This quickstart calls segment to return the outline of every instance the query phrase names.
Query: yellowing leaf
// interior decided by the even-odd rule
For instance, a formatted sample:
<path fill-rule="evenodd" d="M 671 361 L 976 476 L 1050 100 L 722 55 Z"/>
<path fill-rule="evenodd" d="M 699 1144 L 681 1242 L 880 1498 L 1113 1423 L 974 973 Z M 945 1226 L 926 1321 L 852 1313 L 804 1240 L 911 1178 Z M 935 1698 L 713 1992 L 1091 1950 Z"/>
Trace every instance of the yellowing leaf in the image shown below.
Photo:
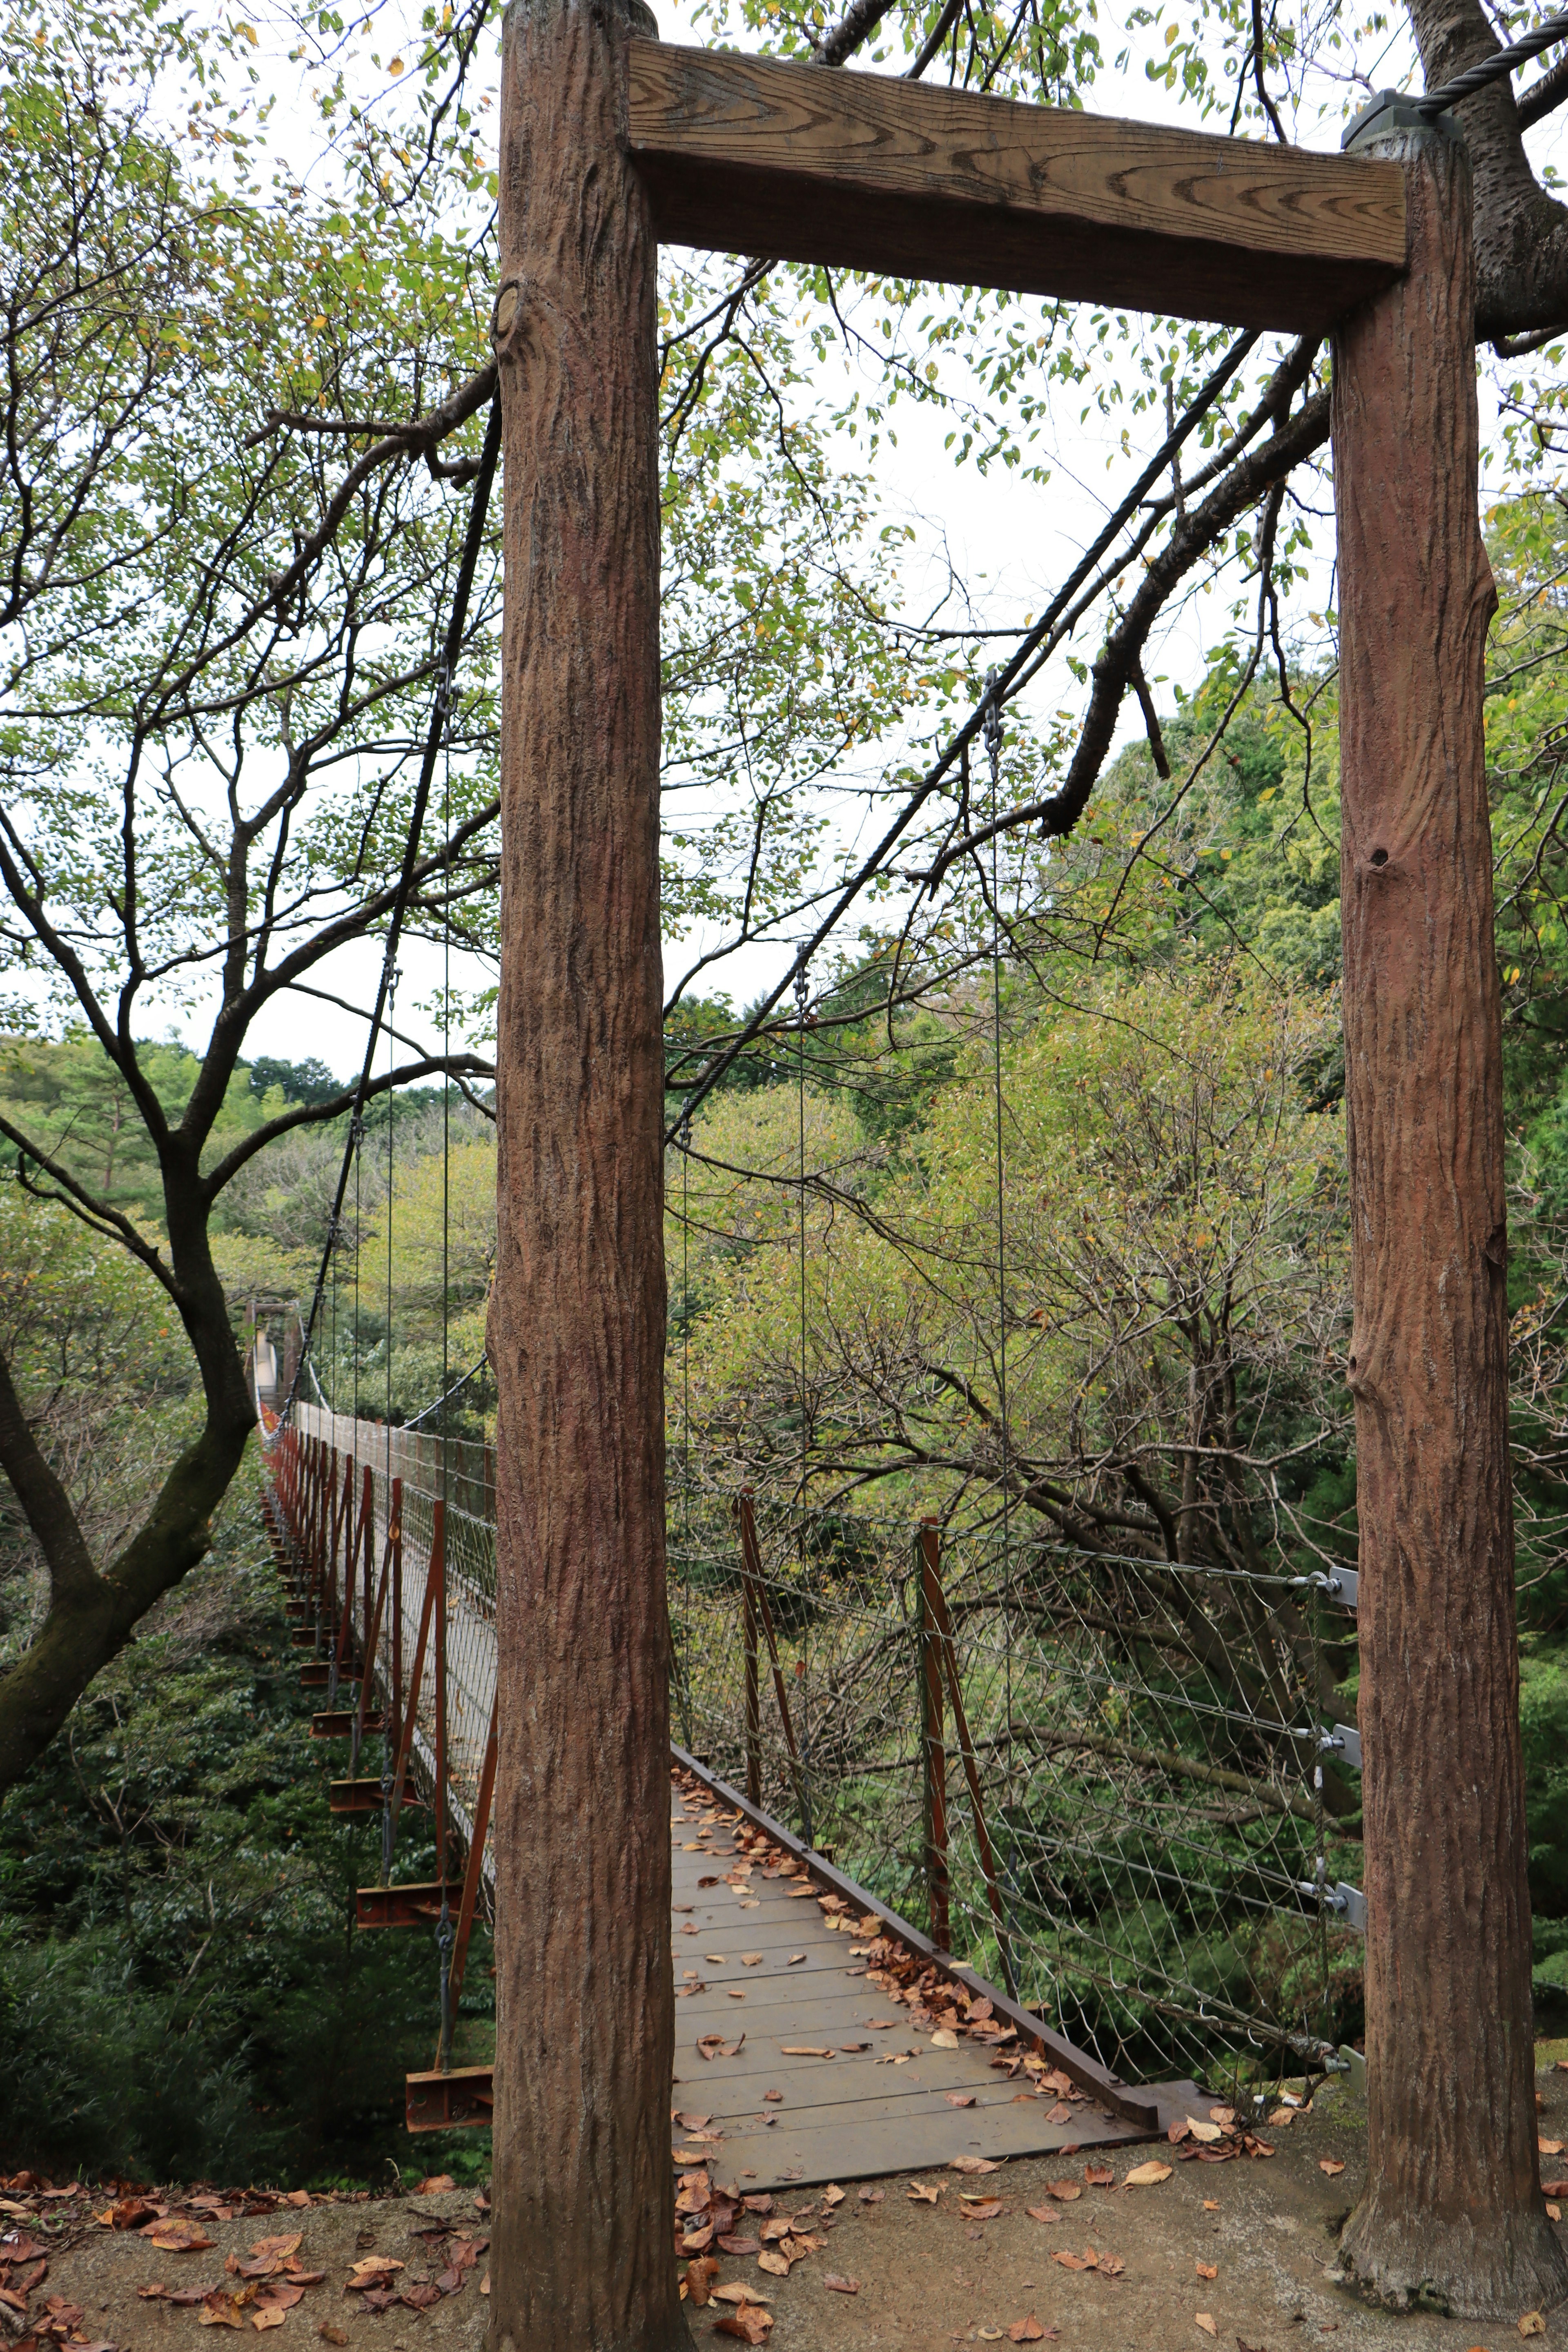
<path fill-rule="evenodd" d="M 1130 2187 L 1156 2185 L 1171 2178 L 1173 2168 L 1157 2160 L 1151 2160 L 1133 2168 L 1126 2177 L 1124 2185 Z"/>

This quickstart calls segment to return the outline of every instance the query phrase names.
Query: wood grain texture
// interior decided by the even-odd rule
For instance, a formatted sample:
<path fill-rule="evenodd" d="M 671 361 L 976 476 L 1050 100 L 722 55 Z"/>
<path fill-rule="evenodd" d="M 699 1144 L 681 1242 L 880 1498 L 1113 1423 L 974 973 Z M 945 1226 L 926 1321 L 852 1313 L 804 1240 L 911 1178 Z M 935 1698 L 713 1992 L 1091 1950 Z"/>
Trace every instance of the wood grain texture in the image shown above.
<path fill-rule="evenodd" d="M 1292 331 L 1318 330 L 1402 270 L 1405 248 L 1403 178 L 1390 163 L 1203 135 L 912 84 L 903 79 L 634 41 L 629 53 L 628 143 L 665 239 L 705 247 L 958 282 Z"/>
<path fill-rule="evenodd" d="M 858 1937 L 830 1929 L 816 1899 L 792 1897 L 790 1881 L 756 1879 L 753 1894 L 714 1875 L 731 1851 L 721 1839 L 689 1852 L 692 1817 L 678 1795 L 674 1810 L 674 1965 L 678 1981 L 691 1969 L 700 1988 L 679 1999 L 672 2108 L 702 2110 L 721 2136 L 710 2157 L 716 2179 L 742 2180 L 748 2190 L 806 2189 L 830 2181 L 877 2178 L 975 2154 L 994 2160 L 1071 2147 L 1100 2149 L 1149 2139 L 1182 2110 L 1168 2095 L 1191 2086 L 1166 2086 L 1148 2102 L 1149 2120 L 1142 2125 L 1110 2116 L 1089 2096 L 1073 2105 L 1070 2122 L 1051 2123 L 1057 2095 L 1029 2095 L 1029 2081 L 994 2071 L 988 2044 L 966 2040 L 954 2049 L 938 2048 L 850 1954 Z M 700 2038 L 721 2033 L 729 2054 L 704 2055 Z M 832 2052 L 831 2058 L 785 2055 L 802 2046 Z M 959 2109 L 948 2103 L 952 2094 L 973 2097 L 973 2106 Z M 690 2136 L 677 2125 L 670 2135 L 678 2149 Z M 744 1967 L 742 1950 L 763 1955 L 754 1968 Z"/>
<path fill-rule="evenodd" d="M 1484 647 L 1496 597 L 1479 524 L 1470 166 L 1457 139 L 1395 133 L 1384 148 L 1406 175 L 1411 274 L 1346 322 L 1335 339 L 1332 429 L 1340 565 L 1343 980 L 1354 1291 L 1348 1379 L 1355 1398 L 1360 1538 L 1360 1723 L 1364 1758 L 1368 2186 L 1345 2233 L 1346 2255 L 1373 2296 L 1395 2305 L 1435 2297 L 1459 2315 L 1514 2317 L 1568 2291 L 1568 2264 L 1543 2212 L 1537 2166 L 1523 1780 L 1520 1740 L 1508 1403 L 1501 1046 L 1482 714 Z"/>
<path fill-rule="evenodd" d="M 661 957 L 658 916 L 658 477 L 655 227 L 624 148 L 626 40 L 651 20 L 637 0 L 520 0 L 504 20 L 500 278 L 493 324 L 505 415 L 505 605 L 501 767 L 501 965 L 497 1063 L 499 1232 L 489 1347 L 498 1383 L 497 2057 L 491 2352 L 666 2352 L 690 2340 L 676 2289 L 668 2099 L 674 2033 L 669 1943 L 668 1637 L 664 1550 Z"/>

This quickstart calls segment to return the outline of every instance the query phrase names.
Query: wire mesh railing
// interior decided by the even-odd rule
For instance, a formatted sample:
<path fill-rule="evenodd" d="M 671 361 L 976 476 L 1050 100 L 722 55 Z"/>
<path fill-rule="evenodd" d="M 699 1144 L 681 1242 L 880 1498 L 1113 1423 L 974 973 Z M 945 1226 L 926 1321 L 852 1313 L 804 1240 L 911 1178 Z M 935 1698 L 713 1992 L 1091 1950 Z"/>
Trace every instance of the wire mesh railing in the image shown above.
<path fill-rule="evenodd" d="M 1101 1555 L 830 1515 L 767 1510 L 740 1496 L 687 1508 L 669 1545 L 674 1718 L 684 1745 L 764 1808 L 782 1816 L 873 1893 L 1126 2078 L 1230 2074 L 1239 2084 L 1328 2062 L 1335 2046 L 1339 1979 L 1357 1967 L 1356 1939 L 1336 1915 L 1341 1872 L 1355 1877 L 1357 1792 L 1332 1748 L 1332 1696 L 1313 1580 Z"/>
<path fill-rule="evenodd" d="M 1126 2080 L 1230 2076 L 1238 2086 L 1329 2063 L 1340 2035 L 1339 2003 L 1360 1967 L 1355 1934 L 1336 1910 L 1358 1876 L 1359 1792 L 1334 1744 L 1332 1671 L 1347 1621 L 1325 1624 L 1322 1579 L 1083 1552 L 1056 1544 L 753 1504 L 749 1495 L 683 1496 L 668 1544 L 672 1727 L 680 1744 L 888 1905 Z M 340 1809 L 383 1812 L 383 1885 L 389 1883 L 399 1807 L 412 1794 L 435 1810 L 441 1889 L 480 1838 L 456 1925 L 458 1984 L 473 1907 L 492 1911 L 488 1831 L 497 1682 L 494 1456 L 487 1446 L 336 1414 L 299 1401 L 268 1451 L 277 1507 L 304 1565 L 301 1632 L 352 1742 L 349 1779 L 332 1785 Z"/>

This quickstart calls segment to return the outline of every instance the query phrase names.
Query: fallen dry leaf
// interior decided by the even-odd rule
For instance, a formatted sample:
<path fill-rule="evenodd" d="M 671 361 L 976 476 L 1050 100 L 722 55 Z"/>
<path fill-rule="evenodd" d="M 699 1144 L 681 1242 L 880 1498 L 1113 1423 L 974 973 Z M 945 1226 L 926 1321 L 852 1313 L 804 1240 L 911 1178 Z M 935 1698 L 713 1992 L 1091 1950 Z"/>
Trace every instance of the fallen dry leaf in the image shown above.
<path fill-rule="evenodd" d="M 1187 2117 L 1188 2130 L 1194 2138 L 1204 2144 L 1211 2144 L 1221 2139 L 1224 2136 L 1221 2126 L 1215 2123 Z"/>
<path fill-rule="evenodd" d="M 1563 2178 L 1542 2182 L 1543 2193 L 1548 2196 L 1568 2197 L 1568 2178 Z"/>
<path fill-rule="evenodd" d="M 1090 2187 L 1111 2187 L 1114 2183 L 1114 2173 L 1106 2166 L 1090 2163 L 1084 2166 L 1083 2174 L 1084 2181 Z"/>
<path fill-rule="evenodd" d="M 1209 2211 L 1215 2211 L 1219 2210 L 1218 2200 L 1203 2200 L 1203 2210 Z"/>
<path fill-rule="evenodd" d="M 762 1965 L 764 1957 L 761 1952 L 743 1953 L 741 1957 L 742 1965 L 749 1968 Z"/>
<path fill-rule="evenodd" d="M 948 2168 L 968 2175 L 989 2173 L 1000 2168 L 998 2161 L 970 2155 L 964 2155 L 951 2160 Z"/>
<path fill-rule="evenodd" d="M 199 2224 L 178 2220 L 154 2221 L 141 2231 L 151 2244 L 162 2251 L 185 2252 L 208 2249 L 216 2242 L 204 2233 Z"/>
<path fill-rule="evenodd" d="M 710 2299 L 721 2267 L 717 2259 L 710 2256 L 687 2263 L 685 2281 L 689 2298 L 695 2307 L 703 2307 Z"/>
<path fill-rule="evenodd" d="M 824 2192 L 823 2201 L 830 2210 L 845 2200 L 847 2193 L 837 2184 L 829 2184 Z"/>
<path fill-rule="evenodd" d="M 1208 2264 L 1195 2261 L 1194 2265 L 1196 2275 L 1206 2281 L 1215 2280 L 1217 2276 L 1217 2265 Z"/>
<path fill-rule="evenodd" d="M 1178 2118 L 1169 2126 L 1166 2136 L 1169 2143 L 1174 2145 L 1179 2144 L 1190 2135 L 1191 2127 L 1189 2120 L 1185 2116 Z"/>
<path fill-rule="evenodd" d="M 830 2047 L 798 2045 L 781 2045 L 781 2053 L 786 2055 L 798 2055 L 831 2059 L 834 2053 Z"/>
<path fill-rule="evenodd" d="M 240 2306 L 244 2297 L 228 2294 L 219 2288 L 204 2294 L 198 2316 L 199 2324 L 205 2326 L 220 2325 L 238 2328 L 243 2325 Z"/>
<path fill-rule="evenodd" d="M 1158 2185 L 1171 2177 L 1173 2168 L 1157 2160 L 1151 2160 L 1133 2168 L 1125 2178 L 1124 2187 Z"/>
<path fill-rule="evenodd" d="M 1531 2311 L 1525 2314 L 1517 2323 L 1518 2332 L 1522 2338 L 1546 2334 L 1546 2324 L 1542 2315 L 1539 2311 Z"/>
<path fill-rule="evenodd" d="M 1033 2313 L 1014 2324 L 1006 2330 L 1009 2340 L 1016 2344 L 1042 2342 L 1046 2339 L 1046 2332 Z"/>
<path fill-rule="evenodd" d="M 868 2203 L 884 2201 L 886 2191 L 880 2189 L 861 2186 L 857 2192 L 858 2201 Z"/>
<path fill-rule="evenodd" d="M 268 2305 L 258 2308 L 249 2315 L 251 2326 L 259 2332 L 283 2325 L 287 2315 L 286 2309 L 274 2305 Z"/>
<path fill-rule="evenodd" d="M 445 2173 L 422 2179 L 417 2186 L 416 2193 L 420 2195 L 433 2195 L 452 2191 L 457 2187 L 453 2177 Z"/>
<path fill-rule="evenodd" d="M 254 2256 L 284 2258 L 296 2252 L 302 2242 L 302 2232 L 287 2236 L 268 2237 L 254 2242 L 250 2251 Z"/>
<path fill-rule="evenodd" d="M 973 2106 L 975 2103 L 975 2095 L 972 2093 L 949 2093 L 944 2095 L 946 2104 L 956 2108 L 966 2108 Z"/>
<path fill-rule="evenodd" d="M 931 2184 L 916 2181 L 910 2183 L 908 2191 L 909 2201 L 921 2201 L 934 2205 L 943 2192 L 944 2184 Z"/>
<path fill-rule="evenodd" d="M 823 2284 L 826 2290 L 847 2294 L 858 2294 L 860 2283 L 857 2280 L 834 2273 L 824 2273 Z"/>
<path fill-rule="evenodd" d="M 764 2342 L 773 2324 L 773 2314 L 756 2304 L 745 2304 L 728 2313 L 717 2322 L 715 2332 L 734 2337 L 752 2346 Z"/>
<path fill-rule="evenodd" d="M 347 2346 L 349 2339 L 347 2331 L 333 2324 L 323 2322 L 318 2329 L 319 2337 L 330 2345 L 340 2347 Z"/>
<path fill-rule="evenodd" d="M 1331 2177 L 1341 2174 L 1345 2168 L 1343 2161 L 1329 2158 L 1320 2158 L 1319 2168 L 1325 2175 Z"/>
<path fill-rule="evenodd" d="M 764 2304 L 767 2299 L 766 2293 L 742 2282 L 732 2282 L 713 2290 L 711 2299 L 716 2302 L 737 2305 L 751 2304 Z"/>
<path fill-rule="evenodd" d="M 1047 2192 L 1052 2199 L 1061 2202 L 1074 2201 L 1081 2196 L 1082 2190 L 1079 2182 L 1067 2179 L 1047 2182 Z"/>
<path fill-rule="evenodd" d="M 763 2246 L 757 2257 L 758 2267 L 765 2273 L 773 2276 L 787 2277 L 791 2267 L 791 2259 L 775 2246 Z"/>
<path fill-rule="evenodd" d="M 955 2033 L 945 2028 L 939 2028 L 931 2036 L 931 2046 L 937 2048 L 956 2049 L 960 2046 Z"/>
<path fill-rule="evenodd" d="M 1121 2277 L 1126 2266 L 1121 2259 L 1110 2254 L 1102 2254 L 1099 2256 L 1097 2267 L 1100 2275 L 1109 2278 Z"/>
<path fill-rule="evenodd" d="M 1205 2313 L 1199 2313 L 1194 2315 L 1197 2326 L 1212 2337 L 1217 2337 L 1217 2326 L 1212 2315 Z"/>
<path fill-rule="evenodd" d="M 963 2200 L 966 2219 L 975 2221 L 984 2221 L 1000 2217 L 1005 2209 L 1002 2200 L 994 2197 L 973 2200 Z"/>
<path fill-rule="evenodd" d="M 1064 2268 L 1075 2272 L 1082 2272 L 1092 2266 L 1084 2257 L 1067 2250 L 1058 2249 L 1053 2252 L 1052 2260 Z"/>
<path fill-rule="evenodd" d="M 1543 2155 L 1557 2156 L 1563 2152 L 1564 2143 L 1560 2139 L 1539 2137 L 1538 2142 L 1539 2152 Z"/>
<path fill-rule="evenodd" d="M 790 1955 L 786 1965 L 793 1967 L 805 1962 L 807 1955 L 805 1951 Z"/>

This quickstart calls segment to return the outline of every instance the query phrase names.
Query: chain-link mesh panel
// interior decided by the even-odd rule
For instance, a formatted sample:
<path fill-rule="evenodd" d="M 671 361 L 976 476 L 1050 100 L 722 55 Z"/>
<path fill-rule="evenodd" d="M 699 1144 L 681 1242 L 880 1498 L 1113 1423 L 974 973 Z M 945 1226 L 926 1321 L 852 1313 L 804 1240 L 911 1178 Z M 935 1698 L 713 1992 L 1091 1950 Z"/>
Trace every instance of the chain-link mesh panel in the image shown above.
<path fill-rule="evenodd" d="M 687 1513 L 669 1550 L 676 1724 L 689 1748 L 825 1849 L 858 1880 L 1126 2076 L 1271 2071 L 1328 2048 L 1331 1957 L 1352 1940 L 1331 1927 L 1316 1890 L 1340 1868 L 1359 1878 L 1349 1841 L 1335 1838 L 1319 1773 L 1319 1735 L 1331 1695 L 1320 1661 L 1312 1595 L 1295 1579 L 1078 1553 L 1054 1545 L 939 1536 L 845 1516 L 754 1511 L 741 1498 L 709 1497 Z M 1327 1801 L 1349 1813 L 1355 1797 L 1331 1780 Z"/>

